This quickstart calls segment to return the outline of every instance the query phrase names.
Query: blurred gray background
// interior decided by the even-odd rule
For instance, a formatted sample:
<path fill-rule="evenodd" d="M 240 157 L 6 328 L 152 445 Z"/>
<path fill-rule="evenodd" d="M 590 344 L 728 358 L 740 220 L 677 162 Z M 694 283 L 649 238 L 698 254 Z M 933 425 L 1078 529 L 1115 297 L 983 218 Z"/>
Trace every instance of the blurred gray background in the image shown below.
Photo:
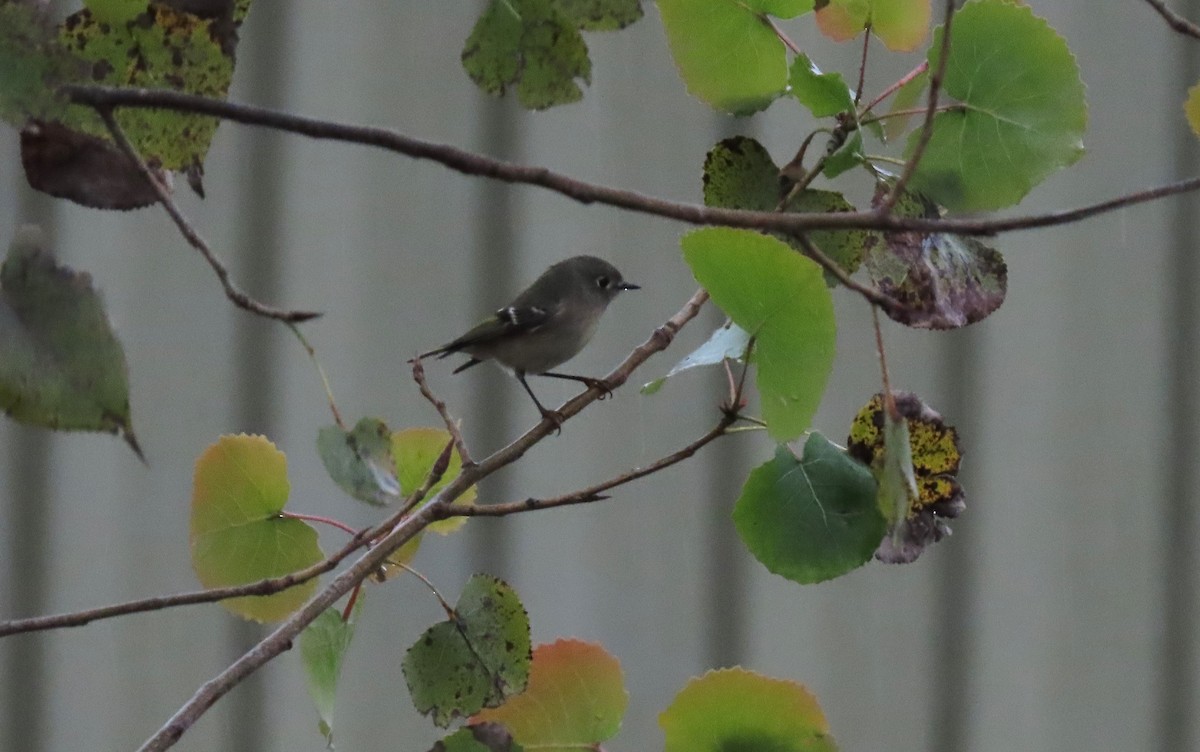
<path fill-rule="evenodd" d="M 536 642 L 568 635 L 601 642 L 622 662 L 632 699 L 622 732 L 606 750 L 659 749 L 657 717 L 688 678 L 730 663 L 806 683 L 819 697 L 842 749 L 898 752 L 1121 749 L 1196 750 L 1200 745 L 1197 477 L 1197 198 L 1188 196 L 1124 210 L 1081 224 L 999 238 L 1011 274 L 1008 302 L 983 324 L 945 335 L 886 327 L 894 383 L 919 392 L 963 433 L 968 508 L 951 537 L 908 567 L 871 564 L 831 583 L 802 587 L 765 572 L 738 542 L 728 516 L 744 476 L 772 452 L 759 434 L 730 436 L 683 465 L 620 490 L 605 503 L 470 524 L 462 535 L 427 540 L 415 564 L 453 598 L 470 572 L 485 569 L 511 581 L 529 608 Z M 187 553 L 188 503 L 194 459 L 223 432 L 264 432 L 288 454 L 293 508 L 365 525 L 379 514 L 339 494 L 315 455 L 316 430 L 331 422 L 319 381 L 301 348 L 282 327 L 236 311 L 160 209 L 105 214 L 31 195 L 20 172 L 16 131 L 0 128 L 0 241 L 6 247 L 18 223 L 42 222 L 64 261 L 92 272 L 128 354 L 135 425 L 150 462 L 145 468 L 118 438 L 51 434 L 0 420 L 0 618 L 56 612 L 196 588 Z M 491 183 L 364 147 L 321 143 L 225 123 L 207 161 L 207 201 L 179 191 L 184 210 L 248 289 L 270 303 L 325 311 L 307 330 L 348 419 L 374 414 L 397 426 L 438 424 L 411 382 L 404 360 L 449 338 L 506 300 L 549 263 L 576 252 L 606 256 L 645 289 L 620 299 L 572 371 L 601 374 L 678 308 L 695 286 L 677 251 L 682 224 L 574 203 L 538 189 Z M 630 30 L 588 36 L 595 78 L 582 103 L 534 114 L 481 94 L 460 70 L 458 55 L 482 2 L 258 3 L 244 28 L 233 98 L 319 117 L 383 126 L 671 199 L 699 201 L 702 157 L 716 139 L 739 132 L 758 136 L 783 163 L 812 124 L 793 101 L 747 121 L 718 116 L 687 94 L 673 67 L 655 6 Z M 25 752 L 135 748 L 197 688 L 265 632 L 213 606 L 197 606 L 0 641 L 0 749 Z M 1021 212 L 1071 207 L 1198 173 L 1198 153 L 1179 106 L 1200 73 L 1200 45 L 1175 36 L 1142 1 L 1032 4 L 1070 41 L 1090 90 L 1089 155 L 1030 194 Z M 710 309 L 612 399 L 596 405 L 480 490 L 485 502 L 562 493 L 654 459 L 695 438 L 714 421 L 722 383 L 716 374 L 686 374 L 650 398 L 636 391 L 705 338 L 720 316 Z M 372 589 L 341 683 L 336 729 L 339 750 L 425 750 L 440 733 L 412 710 L 399 666 L 405 649 L 441 612 L 411 577 Z M 179 750 L 322 750 L 296 655 L 278 658 L 220 702 L 178 745 Z M 440 363 L 429 371 L 480 456 L 519 433 L 537 417 L 515 382 L 486 367 L 455 377 Z M 867 306 L 839 291 L 839 359 L 815 427 L 840 441 L 854 412 L 879 386 Z M 805 17 L 784 26 L 823 68 L 853 75 L 860 46 L 826 42 Z M 868 92 L 876 92 L 916 62 L 875 45 Z M 538 383 L 547 400 L 573 395 L 572 384 Z M 327 551 L 341 539 L 322 531 Z"/>

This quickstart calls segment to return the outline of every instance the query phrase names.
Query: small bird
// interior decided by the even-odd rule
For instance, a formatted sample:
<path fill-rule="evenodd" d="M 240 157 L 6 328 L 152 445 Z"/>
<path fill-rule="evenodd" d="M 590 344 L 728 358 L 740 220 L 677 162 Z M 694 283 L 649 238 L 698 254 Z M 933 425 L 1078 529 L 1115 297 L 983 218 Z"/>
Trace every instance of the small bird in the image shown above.
<path fill-rule="evenodd" d="M 466 333 L 447 344 L 418 356 L 422 358 L 437 355 L 440 359 L 461 351 L 471 359 L 454 369 L 457 373 L 486 360 L 494 360 L 513 372 L 544 417 L 561 426 L 562 416 L 542 405 L 526 381 L 527 374 L 577 381 L 608 392 L 609 388 L 601 379 L 551 372 L 555 368 L 578 354 L 592 338 L 601 317 L 611 301 L 622 291 L 640 289 L 638 285 L 627 282 L 616 268 L 600 258 L 584 255 L 570 258 L 552 265 L 512 302 Z"/>

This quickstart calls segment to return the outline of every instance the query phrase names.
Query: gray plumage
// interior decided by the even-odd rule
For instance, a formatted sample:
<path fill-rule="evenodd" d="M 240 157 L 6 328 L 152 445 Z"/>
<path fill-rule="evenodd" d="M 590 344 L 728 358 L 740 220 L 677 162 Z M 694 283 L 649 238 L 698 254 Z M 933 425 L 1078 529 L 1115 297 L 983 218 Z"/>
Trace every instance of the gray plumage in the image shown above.
<path fill-rule="evenodd" d="M 625 281 L 621 273 L 608 262 L 593 256 L 576 256 L 552 265 L 510 304 L 453 341 L 421 355 L 443 358 L 455 353 L 465 353 L 471 359 L 455 369 L 454 374 L 485 360 L 493 360 L 512 370 L 545 416 L 551 417 L 553 412 L 545 409 L 533 394 L 524 378 L 527 373 L 579 381 L 595 387 L 599 383 L 596 379 L 549 372 L 578 354 L 592 338 L 602 315 L 612 300 L 623 291 L 640 287 Z"/>

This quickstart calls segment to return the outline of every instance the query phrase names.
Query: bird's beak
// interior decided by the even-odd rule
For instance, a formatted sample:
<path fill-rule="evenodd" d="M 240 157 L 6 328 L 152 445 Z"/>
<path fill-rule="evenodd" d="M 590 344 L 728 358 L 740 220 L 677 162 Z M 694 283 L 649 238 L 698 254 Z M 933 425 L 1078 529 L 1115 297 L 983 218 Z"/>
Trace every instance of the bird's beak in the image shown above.
<path fill-rule="evenodd" d="M 624 290 L 636 290 L 641 289 L 641 286 L 633 283 L 626 282 L 622 282 L 619 289 Z"/>

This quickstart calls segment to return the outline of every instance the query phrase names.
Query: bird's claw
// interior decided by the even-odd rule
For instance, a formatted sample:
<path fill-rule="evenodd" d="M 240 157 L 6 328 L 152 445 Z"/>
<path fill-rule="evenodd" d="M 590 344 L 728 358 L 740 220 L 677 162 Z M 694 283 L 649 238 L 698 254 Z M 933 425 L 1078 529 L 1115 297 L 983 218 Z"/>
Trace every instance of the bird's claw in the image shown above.
<path fill-rule="evenodd" d="M 598 399 L 603 400 L 613 396 L 613 390 L 611 386 L 606 380 L 587 377 L 583 377 L 582 380 L 590 389 L 594 389 L 600 392 Z"/>
<path fill-rule="evenodd" d="M 558 411 L 546 409 L 542 409 L 541 414 L 544 420 L 548 420 L 554 425 L 556 434 L 561 434 L 562 426 L 565 420 L 564 416 L 560 413 Z"/>

